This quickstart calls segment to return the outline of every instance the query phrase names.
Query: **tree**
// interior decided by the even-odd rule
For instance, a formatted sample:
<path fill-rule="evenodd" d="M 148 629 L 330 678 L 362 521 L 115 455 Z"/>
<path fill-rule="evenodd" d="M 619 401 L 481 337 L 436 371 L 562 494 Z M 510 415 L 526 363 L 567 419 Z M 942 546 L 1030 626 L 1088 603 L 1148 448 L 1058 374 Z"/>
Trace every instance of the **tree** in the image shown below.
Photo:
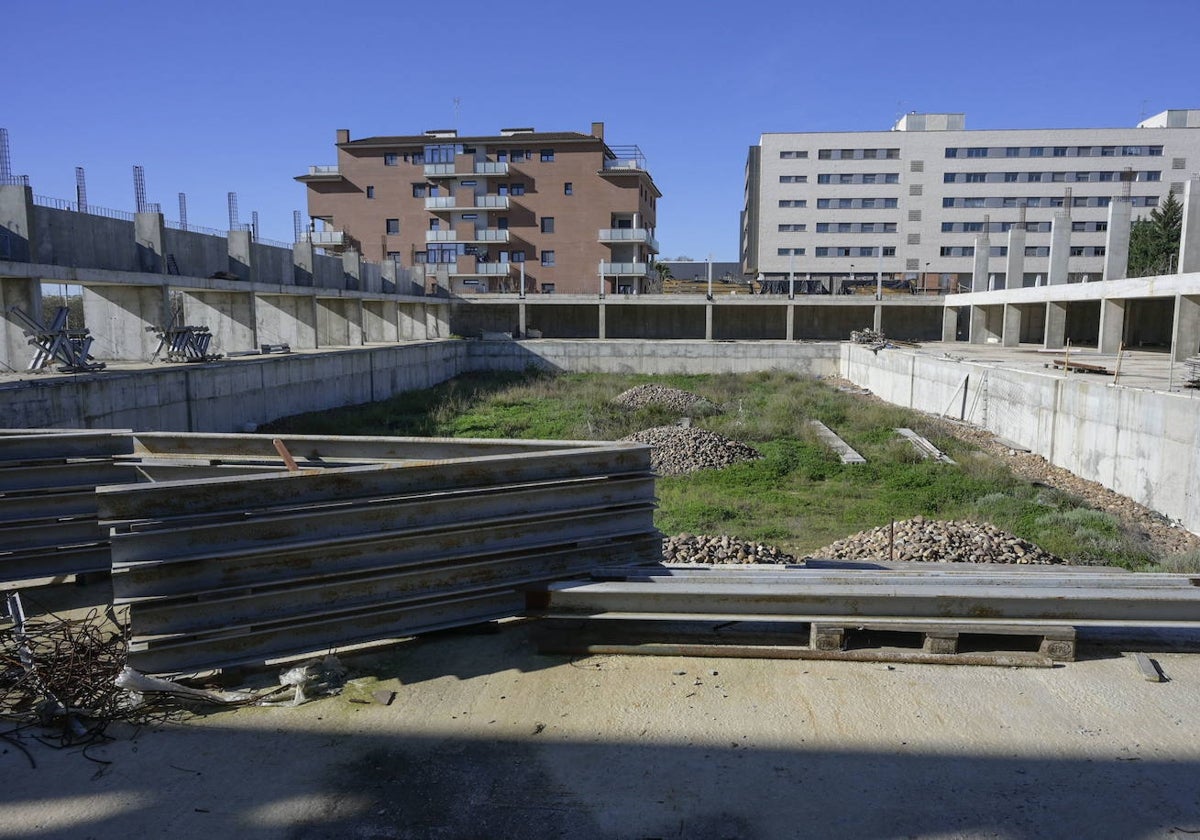
<path fill-rule="evenodd" d="M 1173 193 L 1169 193 L 1161 205 L 1152 210 L 1149 219 L 1139 218 L 1132 225 L 1129 245 L 1128 276 L 1135 277 L 1165 274 L 1174 270 L 1178 263 L 1182 225 L 1182 206 Z"/>
<path fill-rule="evenodd" d="M 668 264 L 662 261 L 657 261 L 654 265 L 654 269 L 658 276 L 659 280 L 663 281 L 673 279 L 673 274 Z"/>

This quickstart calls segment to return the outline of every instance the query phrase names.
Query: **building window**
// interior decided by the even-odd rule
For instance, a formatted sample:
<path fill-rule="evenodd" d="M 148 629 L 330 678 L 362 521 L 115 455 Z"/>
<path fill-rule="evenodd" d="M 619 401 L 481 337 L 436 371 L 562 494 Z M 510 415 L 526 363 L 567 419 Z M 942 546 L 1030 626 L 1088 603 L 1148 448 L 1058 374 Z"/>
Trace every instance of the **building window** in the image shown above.
<path fill-rule="evenodd" d="M 552 250 L 543 250 L 541 253 L 541 266 L 555 266 L 555 252 Z"/>
<path fill-rule="evenodd" d="M 393 153 L 388 153 L 383 156 L 385 166 L 396 166 L 398 163 L 398 155 Z"/>
<path fill-rule="evenodd" d="M 778 224 L 778 232 L 802 232 L 806 230 L 806 224 Z"/>
<path fill-rule="evenodd" d="M 526 152 L 522 150 L 512 150 L 511 154 L 511 158 L 512 162 L 518 162 L 522 161 L 526 159 Z"/>
<path fill-rule="evenodd" d="M 805 248 L 777 248 L 777 256 L 803 256 L 805 253 Z"/>
<path fill-rule="evenodd" d="M 414 198 L 424 198 L 427 194 L 427 186 L 424 184 L 412 184 L 412 194 Z"/>
<path fill-rule="evenodd" d="M 386 220 L 386 233 L 390 235 L 399 234 L 400 230 L 400 223 L 398 218 L 390 218 Z"/>
<path fill-rule="evenodd" d="M 401 253 L 397 251 L 387 251 L 386 254 L 386 258 L 394 262 L 399 262 L 401 257 Z"/>
<path fill-rule="evenodd" d="M 573 195 L 573 182 L 565 182 L 563 186 L 563 195 Z"/>
<path fill-rule="evenodd" d="M 554 149 L 540 149 L 540 158 L 541 162 L 554 162 L 555 158 L 555 154 Z"/>
<path fill-rule="evenodd" d="M 434 218 L 429 220 L 429 230 L 440 230 L 440 219 Z"/>
<path fill-rule="evenodd" d="M 525 254 L 524 250 L 515 250 L 510 252 L 510 260 L 514 263 L 521 263 L 525 262 Z"/>
<path fill-rule="evenodd" d="M 896 254 L 896 248 L 892 246 L 883 247 L 882 256 L 887 257 L 894 257 Z"/>
<path fill-rule="evenodd" d="M 500 163 L 504 163 L 508 161 L 508 152 L 505 150 L 498 150 L 496 153 L 496 161 Z"/>
<path fill-rule="evenodd" d="M 375 190 L 374 186 L 366 186 L 366 199 L 375 199 Z"/>
<path fill-rule="evenodd" d="M 1006 147 L 1005 156 L 1010 158 L 1019 157 L 1020 155 L 1020 147 Z"/>
<path fill-rule="evenodd" d="M 967 149 L 967 158 L 980 158 L 987 157 L 989 151 L 987 147 L 971 147 Z"/>
<path fill-rule="evenodd" d="M 1029 152 L 1029 157 L 1042 157 L 1044 152 L 1044 147 L 1030 147 Z"/>
<path fill-rule="evenodd" d="M 464 213 L 461 218 L 465 221 L 466 220 L 478 220 L 478 214 L 474 213 Z"/>
<path fill-rule="evenodd" d="M 540 228 L 542 233 L 554 233 L 555 229 L 555 222 L 554 217 L 550 217 L 546 216 L 541 218 Z"/>
<path fill-rule="evenodd" d="M 526 188 L 525 183 L 513 183 L 510 187 L 510 194 L 513 196 L 521 196 L 525 194 Z"/>
<path fill-rule="evenodd" d="M 803 208 L 807 206 L 807 200 L 796 200 L 781 200 L 777 203 L 780 208 Z"/>
<path fill-rule="evenodd" d="M 779 156 L 782 159 L 808 159 L 808 151 L 790 150 L 786 150 L 784 151 L 780 151 Z"/>
<path fill-rule="evenodd" d="M 460 186 L 467 187 L 473 187 L 477 185 L 477 181 L 473 180 L 464 180 L 460 182 Z"/>
<path fill-rule="evenodd" d="M 553 294 L 555 291 L 555 283 L 541 283 L 541 290 L 542 294 Z"/>
<path fill-rule="evenodd" d="M 508 217 L 498 217 L 496 221 L 497 221 L 497 229 L 502 230 L 509 230 L 509 221 Z"/>
<path fill-rule="evenodd" d="M 807 183 L 808 179 L 806 175 L 782 175 L 778 177 L 780 183 Z"/>

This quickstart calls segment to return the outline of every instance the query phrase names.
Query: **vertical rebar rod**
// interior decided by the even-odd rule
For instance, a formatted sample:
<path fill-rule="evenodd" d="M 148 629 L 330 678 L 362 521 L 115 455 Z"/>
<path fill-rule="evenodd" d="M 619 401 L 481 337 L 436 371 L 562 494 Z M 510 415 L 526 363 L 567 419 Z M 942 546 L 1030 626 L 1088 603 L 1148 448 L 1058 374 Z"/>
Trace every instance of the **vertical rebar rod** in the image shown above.
<path fill-rule="evenodd" d="M 78 213 L 88 213 L 88 207 L 85 170 L 81 165 L 75 168 L 76 192 L 76 201 Z"/>
<path fill-rule="evenodd" d="M 146 211 L 146 191 L 144 173 L 144 168 L 140 165 L 133 165 L 133 174 L 135 194 L 135 203 L 136 211 L 140 213 Z"/>
<path fill-rule="evenodd" d="M 179 211 L 179 218 L 181 230 L 188 231 L 187 206 L 186 194 L 183 191 L 178 193 Z"/>
<path fill-rule="evenodd" d="M 228 192 L 227 196 L 228 216 L 229 230 L 233 230 L 237 228 L 238 222 L 238 213 L 237 196 L 235 192 Z"/>

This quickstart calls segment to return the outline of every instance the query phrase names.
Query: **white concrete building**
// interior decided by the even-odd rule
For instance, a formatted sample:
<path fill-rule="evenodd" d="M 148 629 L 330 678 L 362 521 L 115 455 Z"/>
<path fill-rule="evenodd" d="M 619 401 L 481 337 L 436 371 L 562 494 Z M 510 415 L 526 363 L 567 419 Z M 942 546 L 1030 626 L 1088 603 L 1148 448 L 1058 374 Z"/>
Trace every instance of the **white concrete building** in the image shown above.
<path fill-rule="evenodd" d="M 907 114 L 890 131 L 766 133 L 748 152 L 740 256 L 745 273 L 772 281 L 801 280 L 820 280 L 825 288 L 837 291 L 850 277 L 869 286 L 878 278 L 929 290 L 988 289 L 1058 283 L 1124 277 L 1129 220 L 1148 215 L 1171 190 L 1181 196 L 1184 182 L 1200 171 L 1200 110 L 1168 110 L 1128 128 L 966 130 L 964 114 Z"/>

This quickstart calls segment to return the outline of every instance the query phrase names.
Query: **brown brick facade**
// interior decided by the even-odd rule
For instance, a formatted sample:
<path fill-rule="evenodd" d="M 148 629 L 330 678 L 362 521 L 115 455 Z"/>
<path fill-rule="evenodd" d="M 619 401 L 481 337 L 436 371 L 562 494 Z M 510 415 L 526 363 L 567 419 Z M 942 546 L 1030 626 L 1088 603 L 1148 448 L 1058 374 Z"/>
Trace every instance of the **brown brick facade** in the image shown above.
<path fill-rule="evenodd" d="M 427 288 L 442 282 L 454 293 L 517 291 L 523 257 L 526 292 L 598 293 L 601 286 L 601 261 L 605 262 L 605 293 L 647 291 L 657 248 L 654 238 L 658 191 L 636 147 L 610 148 L 603 140 L 603 124 L 596 123 L 589 134 L 508 130 L 493 136 L 459 137 L 450 131 L 399 137 L 376 137 L 351 141 L 346 130 L 338 130 L 337 167 L 316 167 L 296 179 L 308 186 L 309 215 L 334 232 L 313 240 L 333 250 L 357 246 L 367 260 L 398 259 L 403 266 L 426 266 Z"/>

